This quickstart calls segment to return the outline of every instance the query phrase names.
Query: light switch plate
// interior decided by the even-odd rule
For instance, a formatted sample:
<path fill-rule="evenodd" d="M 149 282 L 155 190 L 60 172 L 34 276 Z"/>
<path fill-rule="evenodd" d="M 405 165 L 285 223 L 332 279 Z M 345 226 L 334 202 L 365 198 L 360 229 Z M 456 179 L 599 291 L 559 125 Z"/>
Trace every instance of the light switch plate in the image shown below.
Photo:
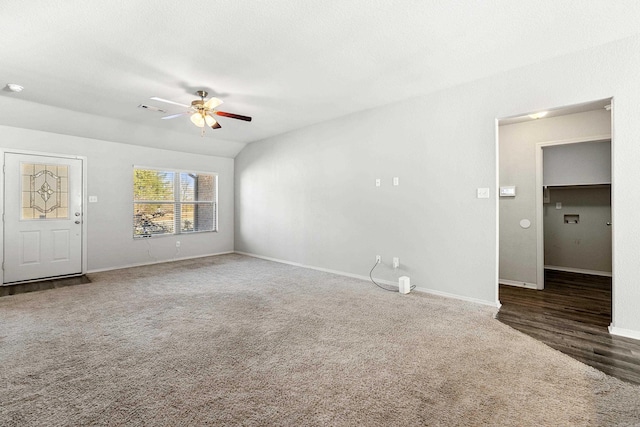
<path fill-rule="evenodd" d="M 489 188 L 478 188 L 477 191 L 477 198 L 489 198 Z"/>
<path fill-rule="evenodd" d="M 393 177 L 393 186 L 398 186 L 399 184 L 399 177 Z"/>
<path fill-rule="evenodd" d="M 375 181 L 375 185 L 376 187 L 380 187 L 381 185 L 381 179 L 376 179 Z"/>

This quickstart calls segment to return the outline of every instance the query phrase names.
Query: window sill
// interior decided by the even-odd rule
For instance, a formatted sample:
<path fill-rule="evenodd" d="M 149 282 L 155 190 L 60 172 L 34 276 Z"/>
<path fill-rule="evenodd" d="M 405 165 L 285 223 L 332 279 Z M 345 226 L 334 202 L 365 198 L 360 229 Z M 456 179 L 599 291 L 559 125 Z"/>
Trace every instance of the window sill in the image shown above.
<path fill-rule="evenodd" d="M 208 230 L 206 231 L 196 231 L 184 232 L 177 234 L 172 234 L 168 233 L 162 234 L 138 235 L 133 235 L 133 240 L 147 240 L 153 238 L 157 238 L 176 237 L 192 235 L 196 234 L 213 233 L 217 233 L 219 230 Z"/>

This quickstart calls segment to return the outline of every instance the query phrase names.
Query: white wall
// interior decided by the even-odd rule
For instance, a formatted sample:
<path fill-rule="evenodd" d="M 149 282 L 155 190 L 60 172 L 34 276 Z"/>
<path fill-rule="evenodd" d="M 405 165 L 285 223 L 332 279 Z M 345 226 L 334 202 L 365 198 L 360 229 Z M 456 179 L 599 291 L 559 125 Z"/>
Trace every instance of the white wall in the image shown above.
<path fill-rule="evenodd" d="M 640 38 L 636 37 L 505 73 L 493 77 L 311 127 L 249 145 L 236 158 L 236 250 L 366 276 L 377 253 L 387 261 L 393 256 L 399 256 L 407 274 L 417 286 L 495 303 L 497 286 L 497 158 L 495 119 L 551 108 L 614 97 L 613 180 L 615 184 L 614 241 L 614 325 L 617 330 L 640 334 L 640 287 L 636 286 L 640 273 L 640 225 L 635 218 L 640 206 L 640 192 L 634 191 L 640 179 L 639 167 L 640 103 Z M 491 187 L 491 199 L 475 199 L 477 187 Z M 400 187 L 390 187 L 391 177 L 400 176 Z M 383 186 L 375 189 L 373 182 L 376 177 L 383 178 Z"/>
<path fill-rule="evenodd" d="M 611 113 L 603 109 L 598 111 L 592 111 L 501 126 L 499 130 L 499 186 L 516 185 L 517 194 L 515 198 L 500 198 L 499 203 L 500 232 L 499 279 L 508 282 L 524 283 L 533 286 L 537 283 L 537 242 L 536 209 L 536 144 L 546 142 L 607 135 L 611 133 Z M 526 229 L 519 226 L 522 219 L 531 220 L 531 227 Z"/>
<path fill-rule="evenodd" d="M 234 230 L 233 217 L 234 196 L 233 192 L 234 168 L 233 159 L 184 153 L 99 140 L 24 129 L 0 125 L 0 148 L 33 151 L 45 153 L 87 156 L 87 178 L 88 194 L 98 196 L 98 203 L 87 204 L 85 210 L 88 231 L 88 270 L 92 271 L 224 252 L 233 251 Z M 133 199 L 132 165 L 217 172 L 219 176 L 219 233 L 200 233 L 176 236 L 160 236 L 148 239 L 133 240 Z M 176 251 L 175 240 L 181 240 L 180 251 Z"/>

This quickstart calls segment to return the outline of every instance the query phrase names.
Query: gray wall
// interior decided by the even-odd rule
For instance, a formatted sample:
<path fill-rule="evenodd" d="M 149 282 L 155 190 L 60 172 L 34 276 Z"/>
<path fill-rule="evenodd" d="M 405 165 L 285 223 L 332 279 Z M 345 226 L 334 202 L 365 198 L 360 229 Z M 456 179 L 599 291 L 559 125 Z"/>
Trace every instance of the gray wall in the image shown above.
<path fill-rule="evenodd" d="M 633 38 L 540 63 L 446 90 L 317 125 L 248 145 L 236 158 L 236 249 L 264 256 L 366 276 L 377 252 L 388 262 L 391 256 L 399 256 L 406 272 L 417 286 L 495 303 L 497 291 L 497 155 L 495 118 L 614 97 L 615 140 L 613 152 L 615 190 L 615 276 L 614 327 L 640 334 L 640 288 L 636 285 L 640 272 L 637 255 L 640 251 L 640 226 L 635 217 L 640 205 L 640 192 L 634 191 L 640 179 L 638 140 L 640 133 L 640 78 L 640 37 Z M 476 199 L 477 187 L 491 187 L 490 199 Z M 541 132 L 534 140 L 562 139 Z M 389 186 L 393 176 L 400 176 L 400 187 Z M 373 182 L 376 177 L 383 178 L 383 186 L 375 189 Z"/>
<path fill-rule="evenodd" d="M 494 114 L 483 110 L 477 93 L 459 89 L 452 99 L 444 93 L 350 116 L 247 146 L 236 159 L 236 250 L 316 267 L 366 276 L 374 263 L 376 254 L 382 255 L 383 265 L 376 270 L 376 277 L 394 281 L 401 275 L 408 275 L 416 286 L 488 302 L 495 303 L 494 277 L 495 269 L 495 198 L 476 199 L 476 187 L 495 187 Z M 450 118 L 458 115 L 468 117 L 469 123 L 477 132 L 470 136 L 464 127 L 448 126 Z M 400 257 L 401 269 L 395 272 L 390 268 L 392 257 Z M 470 248 L 486 248 L 482 251 L 469 256 Z M 399 187 L 392 186 L 392 177 L 399 177 Z M 381 187 L 375 187 L 375 178 L 381 178 Z"/>
<path fill-rule="evenodd" d="M 55 154 L 87 156 L 87 178 L 88 194 L 98 196 L 98 203 L 87 204 L 84 217 L 88 223 L 88 267 L 89 271 L 171 260 L 181 258 L 233 251 L 234 229 L 233 221 L 234 197 L 233 191 L 234 169 L 234 159 L 190 154 L 92 139 L 10 127 L 0 125 L 0 147 L 6 150 L 15 149 Z M 162 236 L 141 240 L 134 240 L 132 236 L 133 212 L 133 187 L 132 178 L 134 165 L 219 173 L 219 232 L 174 236 Z M 177 251 L 175 241 L 181 240 L 181 248 Z"/>
<path fill-rule="evenodd" d="M 603 109 L 601 110 L 549 118 L 503 126 L 499 126 L 499 186 L 516 185 L 517 196 L 513 198 L 499 198 L 499 224 L 500 230 L 499 245 L 499 278 L 504 281 L 532 284 L 537 284 L 537 238 L 536 215 L 536 143 L 591 137 L 611 133 L 611 113 Z M 530 219 L 532 226 L 527 229 L 520 228 L 521 219 Z"/>
<path fill-rule="evenodd" d="M 549 189 L 550 203 L 544 204 L 544 264 L 548 266 L 612 273 L 611 233 L 611 228 L 605 224 L 611 220 L 610 186 L 589 186 L 585 187 L 554 187 Z M 567 214 L 580 216 L 577 224 L 565 223 L 564 218 Z M 556 203 L 561 203 L 561 208 L 557 209 Z"/>

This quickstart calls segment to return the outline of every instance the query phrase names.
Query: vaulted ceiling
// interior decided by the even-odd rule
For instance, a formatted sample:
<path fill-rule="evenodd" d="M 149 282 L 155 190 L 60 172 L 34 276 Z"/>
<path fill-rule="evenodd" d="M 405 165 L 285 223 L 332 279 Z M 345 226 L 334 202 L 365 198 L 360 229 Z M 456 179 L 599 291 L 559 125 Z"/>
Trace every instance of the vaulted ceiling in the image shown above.
<path fill-rule="evenodd" d="M 526 1 L 500 0 L 347 0 L 343 1 L 275 0 L 232 1 L 114 0 L 100 2 L 69 0 L 28 1 L 3 0 L 0 9 L 0 86 L 11 82 L 25 86 L 21 94 L 0 90 L 0 124 L 30 128 L 153 146 L 201 153 L 233 156 L 248 143 L 359 111 L 388 104 L 564 54 L 593 47 L 640 33 L 640 2 L 633 0 L 548 0 Z M 221 130 L 208 130 L 204 138 L 187 117 L 160 121 L 162 113 L 137 108 L 140 103 L 159 107 L 171 114 L 185 109 L 149 99 L 154 96 L 189 105 L 200 88 L 225 101 L 220 109 L 254 117 L 250 123 L 220 117 Z"/>

